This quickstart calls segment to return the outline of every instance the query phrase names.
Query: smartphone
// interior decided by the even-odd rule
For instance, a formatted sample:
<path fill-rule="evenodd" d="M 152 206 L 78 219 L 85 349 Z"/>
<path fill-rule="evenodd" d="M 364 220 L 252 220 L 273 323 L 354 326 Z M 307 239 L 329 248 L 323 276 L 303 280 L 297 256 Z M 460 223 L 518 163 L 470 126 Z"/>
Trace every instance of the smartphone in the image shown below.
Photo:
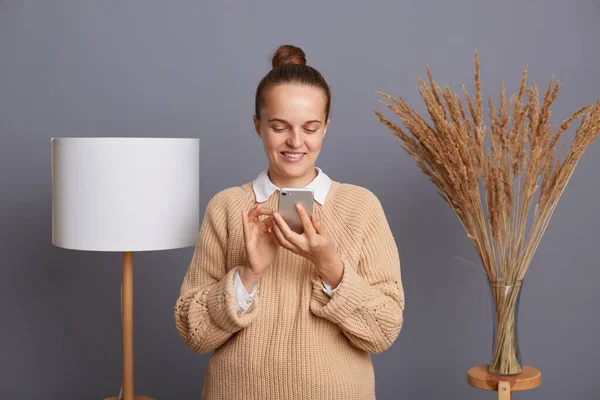
<path fill-rule="evenodd" d="M 292 231 L 301 234 L 303 233 L 302 223 L 295 207 L 296 203 L 300 202 L 309 217 L 312 215 L 314 194 L 313 190 L 308 188 L 281 188 L 280 190 L 278 204 L 278 211 L 281 216 L 288 225 Z"/>

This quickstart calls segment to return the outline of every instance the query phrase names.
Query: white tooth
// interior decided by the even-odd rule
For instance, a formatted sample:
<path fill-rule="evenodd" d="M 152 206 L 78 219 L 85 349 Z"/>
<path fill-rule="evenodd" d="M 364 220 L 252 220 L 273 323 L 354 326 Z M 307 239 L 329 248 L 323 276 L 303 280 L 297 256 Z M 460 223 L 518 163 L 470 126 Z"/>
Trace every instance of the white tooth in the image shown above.
<path fill-rule="evenodd" d="M 285 153 L 283 154 L 291 158 L 298 158 L 302 156 L 302 154 L 295 154 L 289 153 Z"/>

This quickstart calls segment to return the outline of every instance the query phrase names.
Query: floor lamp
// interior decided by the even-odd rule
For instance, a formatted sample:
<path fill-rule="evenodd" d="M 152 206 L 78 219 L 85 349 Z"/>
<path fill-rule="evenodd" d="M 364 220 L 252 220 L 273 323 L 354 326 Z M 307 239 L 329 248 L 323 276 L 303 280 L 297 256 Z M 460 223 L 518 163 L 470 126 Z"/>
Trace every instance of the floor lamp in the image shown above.
<path fill-rule="evenodd" d="M 133 253 L 139 251 L 151 251 L 181 248 L 195 245 L 199 231 L 199 138 L 139 138 L 107 137 L 103 138 L 52 138 L 52 244 L 58 247 L 76 250 L 122 252 L 122 337 L 123 371 L 122 393 L 109 399 L 140 400 L 153 400 L 149 397 L 134 396 L 133 365 Z"/>

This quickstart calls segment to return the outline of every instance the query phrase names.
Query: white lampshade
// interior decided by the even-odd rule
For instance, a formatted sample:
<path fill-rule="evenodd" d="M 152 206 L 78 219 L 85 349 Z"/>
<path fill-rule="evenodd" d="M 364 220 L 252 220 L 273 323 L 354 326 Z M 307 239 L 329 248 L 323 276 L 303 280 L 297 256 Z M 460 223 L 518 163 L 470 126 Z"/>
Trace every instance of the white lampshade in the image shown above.
<path fill-rule="evenodd" d="M 199 229 L 199 138 L 112 138 L 52 138 L 52 243 L 59 247 L 78 250 L 127 252 L 173 249 L 192 246 L 196 243 Z"/>

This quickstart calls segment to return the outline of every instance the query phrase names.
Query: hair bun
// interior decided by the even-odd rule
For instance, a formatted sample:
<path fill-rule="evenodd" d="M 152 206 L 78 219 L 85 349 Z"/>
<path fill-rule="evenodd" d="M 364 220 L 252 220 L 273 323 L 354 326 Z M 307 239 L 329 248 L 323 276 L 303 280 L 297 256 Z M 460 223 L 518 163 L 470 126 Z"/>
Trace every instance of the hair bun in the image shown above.
<path fill-rule="evenodd" d="M 301 48 L 291 45 L 281 45 L 275 52 L 272 59 L 272 68 L 274 69 L 283 65 L 288 64 L 302 64 L 306 65 L 306 56 L 304 52 Z"/>

